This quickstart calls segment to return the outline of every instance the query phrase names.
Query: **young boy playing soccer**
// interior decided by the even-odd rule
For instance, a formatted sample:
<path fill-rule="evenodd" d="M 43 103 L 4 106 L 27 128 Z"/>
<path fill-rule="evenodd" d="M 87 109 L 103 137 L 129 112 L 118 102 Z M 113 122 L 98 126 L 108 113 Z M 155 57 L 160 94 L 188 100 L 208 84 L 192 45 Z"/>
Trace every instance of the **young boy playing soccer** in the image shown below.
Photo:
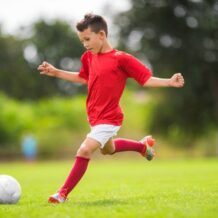
<path fill-rule="evenodd" d="M 183 76 L 179 73 L 174 74 L 171 78 L 167 79 L 152 77 L 152 72 L 138 60 L 132 56 L 124 52 L 114 49 L 110 44 L 107 38 L 108 31 L 106 21 L 101 16 L 93 14 L 88 14 L 77 24 L 78 36 L 81 42 L 87 50 L 81 57 L 82 66 L 79 72 L 70 72 L 61 70 L 56 68 L 47 62 L 43 62 L 38 68 L 41 74 L 56 77 L 76 83 L 87 85 L 88 90 L 87 103 L 86 101 L 88 119 L 91 129 L 87 136 L 81 145 L 77 152 L 75 162 L 65 182 L 58 192 L 48 198 L 48 203 L 64 203 L 68 195 L 78 183 L 86 171 L 90 159 L 93 153 L 99 148 L 102 154 L 114 154 L 118 152 L 129 151 L 136 151 L 148 160 L 152 160 L 154 153 L 153 145 L 155 140 L 150 136 L 145 136 L 141 141 L 135 141 L 127 139 L 113 139 L 122 125 L 123 118 L 123 114 L 119 105 L 119 101 L 124 89 L 127 78 L 134 78 L 141 86 L 158 87 L 182 87 L 184 84 Z"/>

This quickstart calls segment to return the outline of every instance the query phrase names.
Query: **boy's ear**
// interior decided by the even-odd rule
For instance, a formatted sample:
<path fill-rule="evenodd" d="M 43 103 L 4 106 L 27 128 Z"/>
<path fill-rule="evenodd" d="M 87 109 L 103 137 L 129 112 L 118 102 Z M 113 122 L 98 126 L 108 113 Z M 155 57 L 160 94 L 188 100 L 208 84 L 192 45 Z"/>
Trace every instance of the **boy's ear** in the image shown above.
<path fill-rule="evenodd" d="M 99 35 L 102 39 L 106 37 L 105 31 L 101 30 L 98 32 Z"/>

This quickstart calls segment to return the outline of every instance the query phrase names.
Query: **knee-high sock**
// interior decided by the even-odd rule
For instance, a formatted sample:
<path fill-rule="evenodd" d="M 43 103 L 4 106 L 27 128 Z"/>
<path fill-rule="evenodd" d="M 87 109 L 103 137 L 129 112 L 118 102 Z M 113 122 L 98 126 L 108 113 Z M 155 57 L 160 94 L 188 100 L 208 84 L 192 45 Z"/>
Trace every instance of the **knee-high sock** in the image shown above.
<path fill-rule="evenodd" d="M 71 171 L 70 172 L 64 184 L 59 191 L 59 192 L 65 196 L 67 196 L 78 183 L 83 176 L 86 171 L 88 166 L 89 160 L 88 158 L 80 157 L 81 156 L 76 156 L 76 159 Z"/>
<path fill-rule="evenodd" d="M 146 148 L 144 144 L 141 142 L 136 141 L 132 140 L 124 139 L 116 139 L 113 141 L 115 146 L 115 150 L 114 153 L 118 152 L 129 151 L 135 151 L 140 153 L 144 152 Z"/>

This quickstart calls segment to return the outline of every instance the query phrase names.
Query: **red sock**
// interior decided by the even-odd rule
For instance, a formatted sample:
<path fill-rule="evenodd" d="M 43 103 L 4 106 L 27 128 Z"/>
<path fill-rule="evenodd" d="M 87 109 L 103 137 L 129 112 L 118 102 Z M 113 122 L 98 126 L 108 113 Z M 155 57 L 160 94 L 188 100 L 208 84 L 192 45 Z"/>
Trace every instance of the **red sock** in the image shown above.
<path fill-rule="evenodd" d="M 140 142 L 126 139 L 117 139 L 113 140 L 113 141 L 115 145 L 115 149 L 114 153 L 118 152 L 127 151 L 134 151 L 142 153 L 146 149 L 144 144 Z"/>
<path fill-rule="evenodd" d="M 59 191 L 61 193 L 65 196 L 67 196 L 77 184 L 80 180 L 86 171 L 86 170 L 88 166 L 89 160 L 90 159 L 78 156 L 77 156 L 73 167 L 64 184 L 62 187 Z"/>

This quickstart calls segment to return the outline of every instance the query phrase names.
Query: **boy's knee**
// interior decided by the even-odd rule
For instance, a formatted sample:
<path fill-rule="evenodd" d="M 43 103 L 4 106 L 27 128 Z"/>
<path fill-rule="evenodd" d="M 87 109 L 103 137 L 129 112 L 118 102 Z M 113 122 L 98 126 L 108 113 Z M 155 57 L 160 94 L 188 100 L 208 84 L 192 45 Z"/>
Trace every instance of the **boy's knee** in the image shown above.
<path fill-rule="evenodd" d="M 106 155 L 112 155 L 114 153 L 112 152 L 107 150 L 101 149 L 100 150 L 101 154 Z"/>
<path fill-rule="evenodd" d="M 89 146 L 85 146 L 83 145 L 78 149 L 77 154 L 78 155 L 84 157 L 90 158 L 89 157 L 91 156 L 92 152 L 88 147 Z"/>
<path fill-rule="evenodd" d="M 106 155 L 109 153 L 105 151 L 106 150 L 100 149 L 101 154 Z"/>

